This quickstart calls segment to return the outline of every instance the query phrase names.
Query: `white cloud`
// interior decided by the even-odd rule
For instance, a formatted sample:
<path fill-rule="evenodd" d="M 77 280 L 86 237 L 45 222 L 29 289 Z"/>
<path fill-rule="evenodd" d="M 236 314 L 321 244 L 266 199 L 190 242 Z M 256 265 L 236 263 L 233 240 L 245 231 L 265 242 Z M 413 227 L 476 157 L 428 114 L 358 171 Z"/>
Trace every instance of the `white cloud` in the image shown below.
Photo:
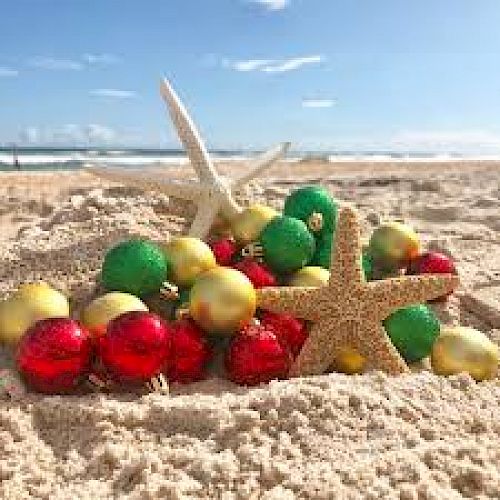
<path fill-rule="evenodd" d="M 116 132 L 112 129 L 106 126 L 98 124 L 90 124 L 84 127 L 84 132 L 87 139 L 89 143 L 110 143 L 115 140 L 117 136 Z"/>
<path fill-rule="evenodd" d="M 14 77 L 18 76 L 19 72 L 17 70 L 10 68 L 4 67 L 0 67 L 0 77 Z"/>
<path fill-rule="evenodd" d="M 489 131 L 481 130 L 465 130 L 457 131 L 435 130 L 433 131 L 402 131 L 393 136 L 391 142 L 394 147 L 402 149 L 417 150 L 439 150 L 452 151 L 500 149 L 500 134 Z"/>
<path fill-rule="evenodd" d="M 19 133 L 19 138 L 21 143 L 30 144 L 35 144 L 39 142 L 40 138 L 40 132 L 37 127 L 27 127 Z"/>
<path fill-rule="evenodd" d="M 69 146 L 105 145 L 117 142 L 118 139 L 123 139 L 123 137 L 110 127 L 100 124 L 88 124 L 84 125 L 78 124 L 66 124 L 56 127 L 39 128 L 35 126 L 30 126 L 21 131 L 18 135 L 20 143 L 26 144 Z"/>
<path fill-rule="evenodd" d="M 316 98 L 314 99 L 303 99 L 302 103 L 302 107 L 307 108 L 328 108 L 332 107 L 335 103 L 335 100 L 331 99 L 320 99 Z"/>
<path fill-rule="evenodd" d="M 98 54 L 92 54 L 88 53 L 83 55 L 83 59 L 87 64 L 92 65 L 111 65 L 120 62 L 120 58 L 115 55 L 111 54 L 104 53 Z"/>
<path fill-rule="evenodd" d="M 258 71 L 268 73 L 282 73 L 299 69 L 303 66 L 313 64 L 318 64 L 324 61 L 324 56 L 320 55 L 313 55 L 311 56 L 299 57 L 281 60 L 263 59 L 253 59 L 238 61 L 231 63 L 226 60 L 223 60 L 223 66 L 228 66 L 237 71 L 244 72 Z"/>
<path fill-rule="evenodd" d="M 126 90 L 118 89 L 110 89 L 105 88 L 101 89 L 96 89 L 89 91 L 92 96 L 108 98 L 117 99 L 126 99 L 135 98 L 137 94 L 135 91 Z"/>
<path fill-rule="evenodd" d="M 290 3 L 290 1 L 288 0 L 249 0 L 253 3 L 259 4 L 263 6 L 268 10 L 272 11 L 276 11 L 285 9 Z"/>
<path fill-rule="evenodd" d="M 78 71 L 83 69 L 83 64 L 77 61 L 66 59 L 60 59 L 49 57 L 38 57 L 33 59 L 29 62 L 30 66 L 46 70 L 61 71 L 65 70 Z"/>

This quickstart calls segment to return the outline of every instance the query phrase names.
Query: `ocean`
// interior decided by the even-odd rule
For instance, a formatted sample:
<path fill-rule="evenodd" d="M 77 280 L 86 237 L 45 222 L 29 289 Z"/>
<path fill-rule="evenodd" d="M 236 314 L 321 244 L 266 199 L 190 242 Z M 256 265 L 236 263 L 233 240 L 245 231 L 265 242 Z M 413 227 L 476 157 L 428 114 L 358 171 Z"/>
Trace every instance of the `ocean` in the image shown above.
<path fill-rule="evenodd" d="M 182 149 L 107 149 L 85 148 L 30 148 L 17 148 L 17 156 L 21 170 L 69 170 L 82 168 L 87 163 L 98 163 L 126 167 L 153 166 L 158 163 L 167 164 L 181 164 L 189 162 Z M 481 160 L 498 160 L 500 157 L 476 156 L 472 155 L 468 156 L 452 153 L 411 153 L 370 151 L 362 152 L 346 151 L 324 152 L 313 152 L 309 151 L 299 152 L 294 151 L 287 156 L 286 160 L 292 162 L 308 158 L 319 159 L 332 162 L 347 161 L 367 161 L 376 162 L 399 161 L 438 161 Z M 214 160 L 226 160 L 245 161 L 258 152 L 223 150 L 215 150 L 210 152 Z M 5 147 L 0 147 L 0 171 L 11 171 L 16 169 L 12 149 Z"/>

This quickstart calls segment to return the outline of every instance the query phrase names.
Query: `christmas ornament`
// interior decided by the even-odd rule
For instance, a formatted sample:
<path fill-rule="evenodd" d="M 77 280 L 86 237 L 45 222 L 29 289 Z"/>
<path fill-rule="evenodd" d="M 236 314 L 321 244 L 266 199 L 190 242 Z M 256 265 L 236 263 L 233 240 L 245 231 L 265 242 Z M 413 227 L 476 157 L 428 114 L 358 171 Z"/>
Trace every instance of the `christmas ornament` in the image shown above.
<path fill-rule="evenodd" d="M 383 268 L 390 269 L 397 269 L 406 267 L 410 260 L 414 258 L 418 255 L 420 247 L 420 242 L 417 234 L 407 225 L 397 222 L 388 222 L 377 227 L 372 234 L 369 244 L 369 252 L 375 263 Z"/>
<path fill-rule="evenodd" d="M 340 210 L 335 236 L 335 248 L 330 271 L 330 280 L 327 286 L 316 288 L 288 287 L 270 287 L 257 290 L 259 307 L 276 312 L 286 312 L 300 318 L 312 321 L 310 333 L 290 372 L 291 376 L 319 374 L 324 373 L 345 348 L 352 348 L 366 359 L 367 367 L 384 370 L 395 375 L 409 369 L 393 345 L 382 325 L 382 321 L 395 311 L 403 307 L 426 301 L 446 293 L 457 285 L 458 277 L 454 275 L 436 275 L 408 276 L 381 281 L 365 282 L 361 264 L 362 248 L 359 223 L 356 212 L 353 208 L 346 206 Z"/>
<path fill-rule="evenodd" d="M 89 330 L 93 337 L 98 337 L 105 334 L 109 322 L 124 313 L 132 311 L 148 311 L 146 304 L 137 297 L 133 295 L 121 292 L 110 292 L 93 300 L 82 312 L 81 320 L 85 327 Z"/>
<path fill-rule="evenodd" d="M 465 372 L 478 381 L 495 378 L 498 371 L 499 361 L 499 347 L 481 332 L 472 328 L 462 327 L 444 327 L 433 347 L 431 357 L 431 362 L 434 372 L 439 375 L 450 375 Z"/>
<path fill-rule="evenodd" d="M 267 286 L 276 286 L 277 281 L 271 270 L 264 263 L 260 263 L 250 258 L 245 258 L 236 263 L 233 267 L 247 276 L 255 288 L 259 288 Z"/>
<path fill-rule="evenodd" d="M 141 297 L 157 291 L 167 278 L 168 264 L 162 251 L 156 244 L 145 240 L 133 239 L 121 243 L 109 250 L 105 257 L 102 270 L 102 281 L 105 288 L 110 291 L 118 291 L 130 293 Z"/>
<path fill-rule="evenodd" d="M 332 236 L 327 234 L 325 237 L 321 236 L 316 238 L 316 244 L 315 251 L 312 258 L 311 257 L 310 265 L 317 266 L 321 267 L 325 269 L 329 269 L 330 265 L 331 256 L 332 248 Z"/>
<path fill-rule="evenodd" d="M 262 231 L 260 237 L 260 244 L 263 250 L 264 261 L 270 266 L 272 270 L 278 273 L 290 273 L 295 271 L 308 264 L 314 254 L 315 246 L 315 239 L 301 220 L 286 216 L 279 216 L 270 221 Z"/>
<path fill-rule="evenodd" d="M 457 274 L 457 269 L 452 259 L 446 255 L 438 252 L 430 251 L 416 257 L 410 261 L 408 272 L 410 274 L 447 274 L 445 273 L 453 274 Z M 444 300 L 448 295 L 438 298 L 438 300 Z"/>
<path fill-rule="evenodd" d="M 256 299 L 255 290 L 250 281 L 245 275 L 236 269 L 221 267 L 217 267 L 206 272 L 200 276 L 191 288 L 189 310 L 192 318 L 205 330 L 216 333 L 233 334 L 246 325 L 255 314 L 256 306 Z"/>
<path fill-rule="evenodd" d="M 292 356 L 287 346 L 280 342 L 272 329 L 258 325 L 249 325 L 233 339 L 227 352 L 225 364 L 229 379 L 237 384 L 250 386 L 268 382 L 274 379 L 285 378 L 291 366 Z"/>
<path fill-rule="evenodd" d="M 91 353 L 91 340 L 89 332 L 78 322 L 68 318 L 52 318 L 39 321 L 32 326 L 25 334 L 19 344 L 17 356 L 17 365 L 20 372 L 29 385 L 39 392 L 50 393 L 65 393 L 74 389 L 90 369 Z"/>
<path fill-rule="evenodd" d="M 174 322 L 172 328 L 172 339 L 171 354 L 168 361 L 168 379 L 172 382 L 188 383 L 200 380 L 204 378 L 206 365 L 211 357 L 211 349 L 207 341 L 203 332 L 192 320 L 186 319 Z"/>
<path fill-rule="evenodd" d="M 424 305 L 417 305 L 399 309 L 384 320 L 384 326 L 392 342 L 398 350 L 402 357 L 409 363 L 421 360 L 429 355 L 440 331 L 440 324 L 438 319 L 431 309 Z"/>
<path fill-rule="evenodd" d="M 241 245 L 245 245 L 254 241 L 258 240 L 261 233 L 265 226 L 273 219 L 278 216 L 278 213 L 272 208 L 259 204 L 255 204 L 245 209 L 232 220 L 231 226 L 231 230 L 234 237 Z"/>
<path fill-rule="evenodd" d="M 335 371 L 342 373 L 349 374 L 356 374 L 361 373 L 364 371 L 366 363 L 366 358 L 365 358 L 355 350 L 351 348 L 345 348 L 339 352 L 334 361 L 332 367 Z"/>
<path fill-rule="evenodd" d="M 329 278 L 329 271 L 321 267 L 315 266 L 306 266 L 294 273 L 291 277 L 287 285 L 293 287 L 316 287 L 323 286 L 327 285 Z"/>
<path fill-rule="evenodd" d="M 87 166 L 88 172 L 99 177 L 129 185 L 163 193 L 175 197 L 193 201 L 198 207 L 196 215 L 189 231 L 189 235 L 203 239 L 207 236 L 214 221 L 219 214 L 228 221 L 233 220 L 242 210 L 235 200 L 234 195 L 253 179 L 259 176 L 277 160 L 283 156 L 289 148 L 290 143 L 283 143 L 258 157 L 243 176 L 228 182 L 219 175 L 213 164 L 203 141 L 193 122 L 181 101 L 167 80 L 163 80 L 160 89 L 162 95 L 167 105 L 172 120 L 198 178 L 199 182 L 181 182 L 170 180 L 164 174 L 149 172 L 145 174 L 143 170 L 128 170 Z"/>
<path fill-rule="evenodd" d="M 296 357 L 300 351 L 308 335 L 305 321 L 299 319 L 287 313 L 274 313 L 266 310 L 261 317 L 261 325 L 272 329 L 279 340 L 285 344 L 290 350 L 293 356 Z"/>
<path fill-rule="evenodd" d="M 145 383 L 157 375 L 164 366 L 171 351 L 172 328 L 157 315 L 152 313 L 140 311 L 134 311 L 125 313 L 110 321 L 105 335 L 99 338 L 98 347 L 98 354 L 107 373 L 117 382 L 136 383 Z"/>
<path fill-rule="evenodd" d="M 4 301 L 0 302 L 0 342 L 13 345 L 17 344 L 24 333 L 31 326 L 38 320 L 56 317 L 68 317 L 70 312 L 68 299 L 58 291 L 52 288 L 47 284 L 43 282 L 38 283 L 22 284 L 14 294 Z"/>
<path fill-rule="evenodd" d="M 209 246 L 204 242 L 197 238 L 189 237 L 176 237 L 163 247 L 167 260 L 170 265 L 170 278 L 172 282 L 179 286 L 184 287 L 191 286 L 200 274 L 216 266 L 217 264 L 213 253 Z"/>
<path fill-rule="evenodd" d="M 337 205 L 326 189 L 320 186 L 308 186 L 298 189 L 291 193 L 285 201 L 284 214 L 304 221 L 311 232 L 317 236 L 324 235 L 330 240 L 335 229 L 337 214 Z"/>
<path fill-rule="evenodd" d="M 366 251 L 364 251 L 362 255 L 362 268 L 364 275 L 366 281 L 370 281 L 374 279 L 374 267 L 373 260 L 370 254 Z"/>
<path fill-rule="evenodd" d="M 229 238 L 223 238 L 210 243 L 210 248 L 211 248 L 217 263 L 220 266 L 231 266 L 232 263 L 238 252 L 238 246 L 234 240 Z"/>

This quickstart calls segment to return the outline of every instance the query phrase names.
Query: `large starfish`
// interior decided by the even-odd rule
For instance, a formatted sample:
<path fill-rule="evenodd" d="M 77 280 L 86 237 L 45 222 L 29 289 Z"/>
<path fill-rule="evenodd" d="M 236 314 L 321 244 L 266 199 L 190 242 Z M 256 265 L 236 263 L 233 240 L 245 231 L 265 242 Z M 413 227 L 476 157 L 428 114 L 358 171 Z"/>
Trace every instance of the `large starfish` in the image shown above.
<path fill-rule="evenodd" d="M 221 177 L 214 167 L 204 143 L 194 123 L 180 99 L 168 81 L 165 79 L 161 81 L 160 92 L 166 103 L 172 120 L 180 139 L 184 146 L 191 163 L 199 179 L 199 183 L 174 181 L 164 177 L 162 173 L 157 173 L 91 166 L 87 166 L 87 171 L 102 178 L 145 189 L 164 193 L 168 195 L 192 201 L 199 207 L 189 231 L 189 235 L 200 238 L 206 237 L 214 221 L 219 214 L 229 222 L 243 210 L 235 200 L 233 194 L 238 191 L 247 183 L 258 176 L 286 153 L 290 145 L 287 141 L 269 150 L 256 158 L 246 173 L 238 178 L 228 181 Z"/>
<path fill-rule="evenodd" d="M 290 376 L 311 375 L 324 373 L 347 348 L 354 349 L 366 359 L 366 366 L 393 374 L 405 372 L 408 368 L 389 338 L 381 322 L 397 309 L 425 302 L 448 293 L 458 285 L 458 277 L 454 275 L 436 275 L 406 276 L 378 281 L 365 282 L 361 264 L 362 247 L 360 233 L 360 225 L 356 211 L 352 207 L 344 206 L 340 209 L 331 261 L 329 283 L 322 287 L 269 287 L 258 290 L 258 306 L 276 312 L 287 312 L 312 322 L 310 334 L 290 371 Z"/>

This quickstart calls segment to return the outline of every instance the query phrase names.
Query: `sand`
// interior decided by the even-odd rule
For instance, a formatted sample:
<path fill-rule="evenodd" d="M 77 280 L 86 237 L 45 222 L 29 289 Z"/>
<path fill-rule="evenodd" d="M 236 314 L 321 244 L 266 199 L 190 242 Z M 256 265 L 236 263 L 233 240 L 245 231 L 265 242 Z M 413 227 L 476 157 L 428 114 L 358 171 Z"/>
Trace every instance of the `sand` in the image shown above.
<path fill-rule="evenodd" d="M 500 379 L 477 383 L 464 373 L 448 378 L 433 375 L 425 362 L 413 367 L 413 374 L 393 378 L 377 372 L 358 376 L 336 374 L 279 382 L 253 389 L 237 387 L 214 374 L 205 382 L 172 388 L 172 395 L 97 394 L 50 398 L 30 393 L 20 400 L 0 399 L 0 498 L 13 499 L 142 498 L 301 499 L 368 498 L 435 499 L 500 498 Z M 280 208 L 288 191 L 304 183 L 323 183 L 337 198 L 354 202 L 365 218 L 364 229 L 366 237 L 380 220 L 397 219 L 412 224 L 428 246 L 449 253 L 457 261 L 463 281 L 462 288 L 446 305 L 433 306 L 444 323 L 474 325 L 500 344 L 500 163 L 329 164 L 314 161 L 279 166 L 241 195 L 243 203 L 253 199 Z M 83 173 L 0 174 L 0 295 L 14 289 L 21 281 L 44 279 L 70 294 L 76 310 L 93 294 L 102 257 L 108 246 L 133 234 L 163 240 L 184 230 L 193 214 L 193 208 L 178 200 L 100 182 Z M 0 368 L 12 365 L 8 352 L 0 352 Z M 242 167 L 225 165 L 227 172 Z"/>

